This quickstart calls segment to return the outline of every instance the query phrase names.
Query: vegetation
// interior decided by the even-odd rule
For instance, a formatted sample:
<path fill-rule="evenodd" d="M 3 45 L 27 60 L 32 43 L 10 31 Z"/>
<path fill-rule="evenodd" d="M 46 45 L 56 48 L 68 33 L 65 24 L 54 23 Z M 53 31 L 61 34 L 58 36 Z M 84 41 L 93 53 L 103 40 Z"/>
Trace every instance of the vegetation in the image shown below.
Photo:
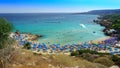
<path fill-rule="evenodd" d="M 120 66 L 120 56 L 114 55 L 113 54 L 112 59 L 115 63 L 116 65 Z"/>
<path fill-rule="evenodd" d="M 103 55 L 109 55 L 109 53 L 100 53 L 96 51 L 93 51 L 88 49 L 86 50 L 81 50 L 77 51 L 73 52 L 75 51 L 71 52 L 71 56 L 76 56 L 89 53 L 90 54 L 94 54 L 102 56 Z"/>
<path fill-rule="evenodd" d="M 74 57 L 82 58 L 91 62 L 98 63 L 109 67 L 110 66 L 114 64 L 120 66 L 120 56 L 118 55 L 111 55 L 108 53 L 100 53 L 95 51 L 87 50 L 81 50 L 79 51 L 71 52 L 71 56 L 76 56 Z"/>
<path fill-rule="evenodd" d="M 78 68 L 76 67 L 80 68 L 78 67 L 83 68 L 107 68 L 107 67 L 98 63 L 98 64 L 90 62 L 86 60 L 74 57 L 73 57 L 66 55 L 61 54 L 57 55 L 35 55 L 32 53 L 31 52 L 31 51 L 24 49 L 22 49 L 20 54 L 17 54 L 12 61 L 13 61 L 10 66 L 12 67 L 10 68 Z"/>
<path fill-rule="evenodd" d="M 27 42 L 24 46 L 24 48 L 29 49 L 31 49 L 31 47 L 29 42 Z"/>
<path fill-rule="evenodd" d="M 101 57 L 94 60 L 95 63 L 99 63 L 109 67 L 113 65 L 115 63 L 113 61 L 106 57 Z"/>
<path fill-rule="evenodd" d="M 93 54 L 97 54 L 99 52 L 95 51 L 93 51 L 88 49 L 86 50 L 81 50 L 80 49 L 79 54 L 88 53 Z"/>
<path fill-rule="evenodd" d="M 8 37 L 13 28 L 11 24 L 4 18 L 0 18 L 0 49 L 4 48 L 6 45 L 10 44 L 10 40 L 12 40 Z"/>
<path fill-rule="evenodd" d="M 73 52 L 75 51 L 71 52 L 71 56 L 78 56 L 79 55 L 79 51 L 77 51 Z"/>
<path fill-rule="evenodd" d="M 113 9 L 115 10 L 112 9 L 110 10 L 94 10 L 87 12 L 81 13 L 84 14 L 91 14 L 102 15 L 115 14 L 120 14 L 120 9 Z"/>
<path fill-rule="evenodd" d="M 106 29 L 110 29 L 111 28 L 117 30 L 118 33 L 120 33 L 120 14 L 113 14 L 111 15 L 103 15 L 101 18 L 101 22 L 100 23 L 104 22 L 103 24 L 104 25 L 106 25 L 106 23 L 110 24 L 108 26 L 110 27 Z M 103 21 L 107 21 L 105 22 Z"/>
<path fill-rule="evenodd" d="M 62 65 L 63 67 L 60 68 L 71 67 L 76 68 L 76 67 L 80 68 L 78 67 L 83 68 L 102 68 L 100 67 L 105 68 L 107 67 L 105 66 L 100 64 L 100 65 L 95 64 L 86 60 L 75 57 L 73 57 L 65 55 L 56 55 L 54 56 L 54 60 L 56 60 L 55 64 L 56 62 L 57 64 L 55 65 L 60 64 L 58 66 Z"/>
<path fill-rule="evenodd" d="M 11 62 L 13 55 L 18 54 L 15 52 L 19 52 L 14 50 L 16 49 L 13 47 L 15 44 L 15 42 L 13 45 L 14 40 L 9 37 L 9 35 L 13 28 L 12 24 L 11 24 L 4 18 L 0 18 L 0 68 L 4 68 L 8 65 L 7 64 Z"/>
<path fill-rule="evenodd" d="M 107 15 L 103 15 L 97 18 L 99 19 L 95 21 L 97 23 L 101 25 L 101 26 L 105 26 L 105 29 L 103 30 L 106 35 L 111 36 L 118 36 L 118 40 L 120 40 L 120 14 L 111 14 Z M 113 29 L 112 31 L 110 30 Z"/>

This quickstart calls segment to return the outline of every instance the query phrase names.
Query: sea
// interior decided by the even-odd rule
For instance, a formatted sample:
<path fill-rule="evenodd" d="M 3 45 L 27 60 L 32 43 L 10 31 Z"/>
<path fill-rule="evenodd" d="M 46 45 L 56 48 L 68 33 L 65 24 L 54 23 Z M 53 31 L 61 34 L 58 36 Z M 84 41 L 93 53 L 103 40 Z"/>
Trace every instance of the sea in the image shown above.
<path fill-rule="evenodd" d="M 8 21 L 14 25 L 14 31 L 18 30 L 22 33 L 26 32 L 29 33 L 41 35 L 44 37 L 38 39 L 38 42 L 43 43 L 56 44 L 60 44 L 64 45 L 69 44 L 75 44 L 85 42 L 87 42 L 91 40 L 95 40 L 102 37 L 105 37 L 104 33 L 101 31 L 105 28 L 101 26 L 100 25 L 93 22 L 94 19 L 97 19 L 98 15 L 79 14 L 67 13 L 2 13 L 4 14 L 0 14 L 0 18 L 2 18 L 2 17 L 7 19 Z"/>

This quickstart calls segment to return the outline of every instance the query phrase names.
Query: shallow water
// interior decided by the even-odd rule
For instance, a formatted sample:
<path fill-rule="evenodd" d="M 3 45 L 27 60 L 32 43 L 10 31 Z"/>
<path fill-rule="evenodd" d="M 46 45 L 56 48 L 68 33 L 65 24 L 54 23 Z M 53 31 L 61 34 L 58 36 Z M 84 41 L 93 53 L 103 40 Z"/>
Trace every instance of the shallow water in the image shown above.
<path fill-rule="evenodd" d="M 92 40 L 99 39 L 97 38 L 105 37 L 104 32 L 103 34 L 102 29 L 103 29 L 105 28 L 99 25 L 94 23 L 93 20 L 97 18 L 99 16 L 95 15 L 89 15 L 73 14 L 50 14 L 46 13 L 48 14 L 43 13 L 42 15 L 42 13 L 36 14 L 32 13 L 30 14 L 0 14 L 0 17 L 4 17 L 8 19 L 15 27 L 14 31 L 15 30 L 19 30 L 21 32 L 29 32 L 35 34 L 43 35 L 44 37 L 39 39 L 38 41 L 41 43 L 46 43 L 50 42 L 52 45 L 53 43 L 60 44 L 58 43 L 63 44 L 69 44 L 73 43 L 86 42 Z"/>

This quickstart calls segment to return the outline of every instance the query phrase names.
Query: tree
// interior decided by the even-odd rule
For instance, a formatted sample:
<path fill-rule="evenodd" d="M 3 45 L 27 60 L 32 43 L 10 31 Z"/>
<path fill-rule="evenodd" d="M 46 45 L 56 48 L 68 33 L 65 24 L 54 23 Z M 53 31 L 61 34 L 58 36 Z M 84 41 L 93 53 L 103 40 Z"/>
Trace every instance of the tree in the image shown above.
<path fill-rule="evenodd" d="M 13 28 L 12 24 L 8 22 L 5 18 L 0 18 L 0 49 L 4 48 L 9 42 L 10 38 L 9 40 L 9 35 Z"/>
<path fill-rule="evenodd" d="M 10 63 L 12 56 L 15 55 L 16 52 L 14 47 L 12 46 L 16 43 L 13 44 L 14 40 L 9 37 L 10 33 L 11 32 L 13 28 L 12 24 L 8 22 L 5 18 L 0 18 L 0 68 L 9 68 L 5 66 L 8 64 L 6 63 Z"/>

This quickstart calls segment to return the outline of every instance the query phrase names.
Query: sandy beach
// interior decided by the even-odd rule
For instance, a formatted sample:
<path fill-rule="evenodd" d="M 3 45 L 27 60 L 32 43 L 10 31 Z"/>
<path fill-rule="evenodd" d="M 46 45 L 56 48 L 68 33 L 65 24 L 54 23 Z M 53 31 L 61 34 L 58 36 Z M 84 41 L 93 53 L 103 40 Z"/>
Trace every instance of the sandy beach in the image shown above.
<path fill-rule="evenodd" d="M 107 37 L 104 37 L 93 40 L 93 42 L 98 42 L 106 40 L 112 37 L 108 36 L 105 36 Z"/>

